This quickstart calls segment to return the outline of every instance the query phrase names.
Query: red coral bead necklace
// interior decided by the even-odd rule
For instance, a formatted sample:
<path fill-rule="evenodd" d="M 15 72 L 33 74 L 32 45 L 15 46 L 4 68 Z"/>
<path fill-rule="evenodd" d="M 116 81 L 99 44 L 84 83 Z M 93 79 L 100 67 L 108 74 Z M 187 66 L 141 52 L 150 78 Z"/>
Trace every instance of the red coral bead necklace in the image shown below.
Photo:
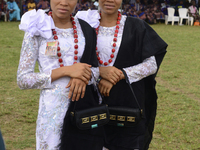
<path fill-rule="evenodd" d="M 70 16 L 70 20 L 71 18 L 73 28 L 74 40 L 75 45 L 74 46 L 74 64 L 77 63 L 78 58 L 77 53 L 78 55 L 78 39 L 77 28 L 75 24 L 76 24 L 74 20 L 74 18 L 71 14 Z M 58 60 L 60 64 L 60 68 L 61 67 L 65 66 L 63 65 L 63 61 L 61 57 L 62 55 L 60 51 L 59 41 L 58 43 L 57 52 Z M 57 31 L 56 33 L 55 29 L 52 29 L 52 33 L 54 37 L 53 36 L 54 40 L 58 41 Z M 52 13 L 53 12 L 50 12 L 47 14 L 53 18 Z"/>
<path fill-rule="evenodd" d="M 114 56 L 116 46 L 117 38 L 119 30 L 119 26 L 121 18 L 121 14 L 122 13 L 118 12 L 118 18 L 117 19 L 115 32 L 113 40 L 113 46 L 112 44 L 113 47 L 111 51 L 112 53 L 110 56 L 110 60 L 109 58 L 108 62 L 103 62 L 99 56 L 99 53 L 97 52 L 98 48 L 96 46 L 96 52 L 97 58 L 100 64 L 106 66 L 110 63 L 111 63 L 113 58 L 114 58 L 115 54 Z M 96 29 L 96 33 L 98 37 L 99 27 L 99 25 Z"/>

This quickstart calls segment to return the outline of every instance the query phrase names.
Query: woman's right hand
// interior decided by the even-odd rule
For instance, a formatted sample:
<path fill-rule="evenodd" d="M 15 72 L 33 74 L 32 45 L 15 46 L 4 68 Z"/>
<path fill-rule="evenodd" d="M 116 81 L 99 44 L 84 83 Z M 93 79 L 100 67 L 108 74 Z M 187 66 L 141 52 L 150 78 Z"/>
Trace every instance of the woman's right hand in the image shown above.
<path fill-rule="evenodd" d="M 67 86 L 65 87 L 68 88 L 70 87 L 69 94 L 68 93 L 68 98 L 71 98 L 72 101 L 76 101 L 74 100 L 78 101 L 80 97 L 83 98 L 85 94 L 86 86 L 87 84 L 81 80 L 76 78 L 71 78 Z"/>
<path fill-rule="evenodd" d="M 77 64 L 73 64 L 72 66 L 69 66 L 70 70 L 69 75 L 71 78 L 76 78 L 80 79 L 86 83 L 87 85 L 88 83 L 88 82 L 91 78 L 91 65 L 90 65 L 83 63 L 75 63 Z"/>
<path fill-rule="evenodd" d="M 100 76 L 104 79 L 108 80 L 110 82 L 115 85 L 120 79 L 122 73 L 123 75 L 123 72 L 119 69 L 113 66 L 109 66 L 107 67 L 99 67 L 100 72 Z"/>

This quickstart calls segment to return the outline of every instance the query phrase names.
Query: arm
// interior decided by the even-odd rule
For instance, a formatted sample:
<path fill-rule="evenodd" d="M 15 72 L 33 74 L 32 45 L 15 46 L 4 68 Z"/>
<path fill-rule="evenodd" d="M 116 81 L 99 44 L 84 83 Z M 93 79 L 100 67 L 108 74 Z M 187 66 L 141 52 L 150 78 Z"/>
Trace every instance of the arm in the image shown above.
<path fill-rule="evenodd" d="M 84 63 L 77 63 L 75 64 L 74 64 L 70 66 L 66 66 L 62 67 L 52 70 L 52 76 L 51 74 L 52 82 L 62 77 L 67 76 L 71 77 L 72 78 L 76 78 L 80 79 L 87 84 L 91 77 L 91 70 L 90 67 L 92 66 Z"/>
<path fill-rule="evenodd" d="M 36 37 L 30 37 L 28 33 L 25 33 L 25 34 L 22 46 L 19 64 L 17 74 L 17 82 L 18 86 L 22 89 L 38 89 L 47 88 L 51 86 L 51 71 L 47 72 L 39 73 L 35 73 L 34 70 L 36 61 L 38 57 L 38 43 Z"/>
<path fill-rule="evenodd" d="M 10 6 L 8 2 L 7 5 L 7 9 L 10 10 Z"/>
<path fill-rule="evenodd" d="M 154 56 L 150 56 L 152 57 L 147 58 L 141 63 L 137 65 L 125 68 L 123 68 L 126 72 L 129 79 L 130 83 L 136 82 L 142 79 L 155 73 L 156 73 L 157 69 L 157 66 L 156 61 Z"/>
<path fill-rule="evenodd" d="M 62 77 L 67 76 L 80 79 L 87 83 L 91 76 L 91 74 L 90 65 L 82 63 L 78 63 L 71 66 L 67 66 L 55 69 L 51 71 L 40 73 L 35 73 L 34 70 L 36 61 L 38 57 L 38 43 L 36 37 L 30 37 L 27 32 L 25 34 L 23 44 L 22 46 L 20 60 L 17 75 L 17 80 L 18 86 L 22 89 L 38 89 L 47 88 L 51 87 L 51 82 L 52 82 Z"/>
<path fill-rule="evenodd" d="M 130 83 L 136 82 L 146 77 L 155 73 L 156 73 L 157 69 L 157 66 L 156 61 L 154 56 L 152 56 L 146 59 L 141 63 L 137 65 L 125 68 L 123 68 L 127 74 L 127 75 L 129 79 Z M 109 93 L 112 88 L 114 84 L 109 81 L 105 79 L 101 79 L 98 86 L 100 90 L 100 93 L 105 96 L 109 96 Z M 125 78 L 124 74 L 121 74 L 120 79 L 120 80 L 125 79 Z"/>
<path fill-rule="evenodd" d="M 37 8 L 39 8 L 41 4 L 41 2 L 40 2 L 37 4 Z"/>

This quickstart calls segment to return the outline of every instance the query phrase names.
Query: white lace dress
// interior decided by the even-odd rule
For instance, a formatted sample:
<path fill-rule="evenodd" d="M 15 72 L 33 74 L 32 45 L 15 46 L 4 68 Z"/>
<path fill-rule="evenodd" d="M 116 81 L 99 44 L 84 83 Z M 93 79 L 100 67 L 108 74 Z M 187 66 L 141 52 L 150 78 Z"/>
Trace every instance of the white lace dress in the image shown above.
<path fill-rule="evenodd" d="M 69 105 L 68 92 L 69 94 L 69 88 L 66 87 L 71 77 L 63 77 L 51 83 L 51 73 L 53 69 L 59 68 L 58 56 L 45 56 L 46 44 L 50 41 L 54 41 L 53 38 L 51 29 L 55 28 L 57 32 L 59 43 L 61 48 L 61 52 L 64 66 L 69 66 L 73 64 L 74 60 L 74 43 L 73 30 L 72 28 L 66 29 L 60 29 L 55 27 L 52 19 L 48 16 L 41 10 L 37 11 L 33 10 L 25 14 L 22 18 L 20 29 L 26 31 L 24 37 L 23 44 L 22 44 L 20 60 L 17 75 L 17 80 L 18 86 L 22 89 L 41 89 L 40 95 L 38 115 L 37 119 L 36 136 L 36 150 L 57 150 L 60 142 L 61 127 L 62 127 L 64 117 Z M 79 62 L 85 47 L 85 39 L 83 34 L 79 23 L 77 19 L 75 19 L 76 25 L 77 25 L 79 53 L 78 54 L 78 62 Z M 98 68 L 91 68 L 96 78 L 98 78 L 99 74 Z M 39 66 L 39 73 L 34 72 L 36 61 L 38 62 Z M 91 80 L 89 84 L 93 83 Z"/>

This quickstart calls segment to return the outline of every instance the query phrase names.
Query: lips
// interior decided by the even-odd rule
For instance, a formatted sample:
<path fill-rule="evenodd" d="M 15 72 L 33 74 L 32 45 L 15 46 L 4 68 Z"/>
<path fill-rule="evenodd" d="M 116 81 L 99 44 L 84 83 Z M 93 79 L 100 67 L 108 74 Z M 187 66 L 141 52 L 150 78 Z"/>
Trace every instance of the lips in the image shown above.
<path fill-rule="evenodd" d="M 114 5 L 108 4 L 103 5 L 108 9 L 111 9 L 115 7 Z"/>
<path fill-rule="evenodd" d="M 61 13 L 65 13 L 68 12 L 68 9 L 59 9 L 57 10 Z"/>

